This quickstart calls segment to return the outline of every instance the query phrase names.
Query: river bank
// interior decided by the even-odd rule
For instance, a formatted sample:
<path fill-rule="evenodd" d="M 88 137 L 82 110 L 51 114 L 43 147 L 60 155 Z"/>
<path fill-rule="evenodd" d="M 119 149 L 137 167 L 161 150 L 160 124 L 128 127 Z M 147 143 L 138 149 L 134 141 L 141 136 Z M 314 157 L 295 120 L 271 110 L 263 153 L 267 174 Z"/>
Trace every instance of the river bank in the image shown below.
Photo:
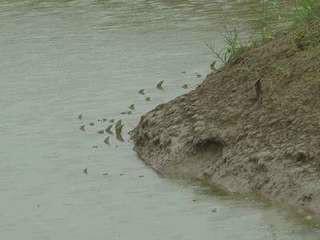
<path fill-rule="evenodd" d="M 201 180 L 230 192 L 244 193 L 255 193 L 274 202 L 279 202 L 295 208 L 299 212 L 310 214 L 316 218 L 320 216 L 320 110 L 319 106 L 320 98 L 320 61 L 319 56 L 320 25 L 318 22 L 301 26 L 297 29 L 279 34 L 272 40 L 258 46 L 251 46 L 217 71 L 208 75 L 204 82 L 192 91 L 156 108 L 142 116 L 138 125 L 132 132 L 136 152 L 144 162 L 160 173 L 166 176 Z"/>

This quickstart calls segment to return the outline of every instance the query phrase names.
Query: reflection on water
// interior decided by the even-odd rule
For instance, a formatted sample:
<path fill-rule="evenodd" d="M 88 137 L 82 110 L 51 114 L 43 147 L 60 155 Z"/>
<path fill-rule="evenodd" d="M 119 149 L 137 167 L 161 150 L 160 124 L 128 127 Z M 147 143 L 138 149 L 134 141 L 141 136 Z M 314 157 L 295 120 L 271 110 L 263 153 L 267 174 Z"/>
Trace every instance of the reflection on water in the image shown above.
<path fill-rule="evenodd" d="M 0 2 L 0 105 L 1 109 L 0 116 L 0 170 L 0 229 L 1 239 L 140 239 L 249 239 L 318 239 L 319 231 L 287 219 L 286 214 L 257 202 L 201 193 L 201 187 L 186 185 L 160 178 L 137 159 L 127 135 L 123 134 L 127 143 L 121 143 L 113 135 L 97 133 L 108 128 L 111 119 L 123 121 L 125 133 L 135 125 L 142 114 L 155 106 L 187 91 L 184 86 L 193 88 L 202 80 L 197 74 L 205 75 L 212 58 L 204 43 L 216 39 L 217 46 L 223 47 L 220 35 L 226 24 L 237 23 L 246 34 L 252 31 L 250 22 L 255 14 L 251 7 L 259 4 L 245 1 L 222 1 L 200 0 L 196 1 L 142 0 L 94 0 L 53 1 L 12 0 Z M 119 114 L 128 111 L 131 104 L 135 106 L 131 114 Z M 156 84 L 163 80 L 163 90 L 156 89 Z M 110 145 L 104 142 L 108 135 Z M 144 95 L 137 92 L 144 88 Z M 85 132 L 79 129 L 83 124 Z"/>

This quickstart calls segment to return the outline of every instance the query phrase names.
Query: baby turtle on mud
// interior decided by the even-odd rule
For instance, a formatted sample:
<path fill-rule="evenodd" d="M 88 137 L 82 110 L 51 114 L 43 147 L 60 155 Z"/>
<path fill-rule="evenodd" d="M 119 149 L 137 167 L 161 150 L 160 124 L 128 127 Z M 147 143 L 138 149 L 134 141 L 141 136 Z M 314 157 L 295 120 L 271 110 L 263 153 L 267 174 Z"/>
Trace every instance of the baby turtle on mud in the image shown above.
<path fill-rule="evenodd" d="M 130 110 L 135 110 L 135 104 L 131 104 L 129 107 Z"/>
<path fill-rule="evenodd" d="M 210 64 L 210 69 L 215 72 L 216 71 L 217 71 L 216 65 L 216 61 L 213 61 L 211 65 Z"/>
<path fill-rule="evenodd" d="M 85 125 L 81 125 L 80 128 L 80 130 L 85 131 Z"/>
<path fill-rule="evenodd" d="M 82 114 L 79 114 L 78 117 L 79 120 L 82 120 L 83 116 Z"/>
<path fill-rule="evenodd" d="M 94 123 L 92 122 L 88 124 L 91 126 L 94 126 Z"/>
<path fill-rule="evenodd" d="M 95 145 L 91 147 L 97 149 L 98 147 L 99 146 Z"/>
<path fill-rule="evenodd" d="M 195 73 L 197 78 L 201 78 L 203 76 L 201 74 L 197 73 Z"/>
<path fill-rule="evenodd" d="M 161 85 L 165 82 L 163 80 L 159 82 L 156 86 L 157 89 L 163 90 L 163 86 Z"/>
<path fill-rule="evenodd" d="M 100 134 L 104 134 L 104 130 L 100 130 L 96 133 Z"/>
<path fill-rule="evenodd" d="M 116 137 L 117 139 L 118 140 L 122 142 L 124 142 L 124 140 L 122 136 L 122 130 L 124 125 L 123 125 L 121 120 L 118 120 L 115 126 Z"/>
<path fill-rule="evenodd" d="M 113 126 L 113 124 L 112 124 L 108 126 L 105 130 L 106 133 L 113 134 L 112 130 L 111 130 Z"/>
<path fill-rule="evenodd" d="M 109 136 L 105 138 L 104 141 L 105 144 L 110 145 L 110 136 Z"/>
<path fill-rule="evenodd" d="M 188 84 L 186 84 L 182 85 L 183 90 L 184 89 L 187 89 L 188 88 Z"/>
<path fill-rule="evenodd" d="M 106 172 L 102 173 L 103 177 L 104 176 L 110 175 Z"/>
<path fill-rule="evenodd" d="M 185 74 L 186 74 L 186 71 L 183 71 L 180 73 Z"/>
<path fill-rule="evenodd" d="M 150 97 L 146 97 L 145 100 L 147 101 L 151 101 L 151 98 Z"/>
<path fill-rule="evenodd" d="M 105 118 L 102 119 L 104 123 L 105 122 L 108 120 Z"/>
<path fill-rule="evenodd" d="M 88 174 L 88 169 L 86 167 L 84 170 L 83 168 L 83 173 L 86 174 Z"/>
<path fill-rule="evenodd" d="M 138 92 L 139 94 L 144 95 L 145 95 L 145 91 L 144 93 L 145 90 L 144 89 L 140 89 Z"/>
<path fill-rule="evenodd" d="M 114 119 L 110 119 L 109 121 L 110 123 L 114 123 L 115 120 Z"/>

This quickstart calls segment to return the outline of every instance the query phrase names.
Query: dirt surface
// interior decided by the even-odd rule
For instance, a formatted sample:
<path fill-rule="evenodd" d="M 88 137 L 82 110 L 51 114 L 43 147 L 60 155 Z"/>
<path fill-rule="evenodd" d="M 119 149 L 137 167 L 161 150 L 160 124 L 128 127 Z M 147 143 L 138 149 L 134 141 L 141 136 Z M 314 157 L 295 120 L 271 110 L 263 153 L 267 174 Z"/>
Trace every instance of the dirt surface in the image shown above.
<path fill-rule="evenodd" d="M 289 32 L 280 34 L 274 39 L 258 47 L 251 47 L 215 73 L 209 74 L 204 82 L 194 90 L 167 103 L 159 105 L 155 109 L 141 117 L 139 124 L 132 132 L 136 153 L 149 165 L 158 172 L 166 176 L 205 180 L 210 184 L 231 192 L 244 193 L 255 193 L 273 201 L 284 203 L 320 217 L 320 43 L 320 24 L 314 23 Z"/>

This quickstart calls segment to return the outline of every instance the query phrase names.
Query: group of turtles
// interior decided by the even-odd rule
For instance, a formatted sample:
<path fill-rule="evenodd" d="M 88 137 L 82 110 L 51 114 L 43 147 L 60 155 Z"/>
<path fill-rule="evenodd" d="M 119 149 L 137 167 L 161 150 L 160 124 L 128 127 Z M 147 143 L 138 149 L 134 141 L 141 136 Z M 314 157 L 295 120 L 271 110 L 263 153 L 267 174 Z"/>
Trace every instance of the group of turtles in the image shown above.
<path fill-rule="evenodd" d="M 105 133 L 109 135 L 104 140 L 105 145 L 110 145 L 110 137 L 111 135 L 115 135 L 116 139 L 121 142 L 125 141 L 122 135 L 122 132 L 124 125 L 121 119 L 118 120 L 112 119 L 109 120 L 105 118 L 98 119 L 99 124 L 100 123 L 109 123 L 109 125 L 104 129 L 98 130 L 97 133 L 100 134 L 105 134 Z M 130 104 L 132 105 L 128 106 L 128 110 L 120 113 L 122 115 L 126 115 L 124 114 L 130 115 L 135 109 L 135 104 Z M 159 90 L 163 90 L 164 88 L 163 86 L 164 82 L 163 80 L 156 84 L 156 88 Z M 146 89 L 141 89 L 137 92 L 141 95 L 146 95 L 145 90 Z M 85 132 L 86 130 L 86 125 L 82 124 L 79 129 Z M 83 119 L 83 114 L 78 114 L 78 118 L 81 122 Z M 185 84 L 181 87 L 185 89 L 189 88 L 188 84 Z M 147 96 L 145 98 L 146 101 L 151 101 L 151 97 Z M 94 126 L 95 124 L 94 122 L 90 122 L 88 125 L 90 126 Z M 196 74 L 197 77 L 201 77 L 201 75 L 197 73 Z M 92 148 L 98 148 L 97 144 Z M 181 72 L 184 73 L 186 72 Z"/>
<path fill-rule="evenodd" d="M 108 145 L 110 145 L 110 135 L 111 135 L 115 134 L 116 139 L 119 141 L 124 142 L 124 139 L 122 135 L 122 130 L 124 126 L 121 119 L 120 119 L 117 121 L 113 120 L 115 119 L 110 119 L 109 121 L 105 118 L 101 119 L 98 119 L 98 122 L 105 123 L 103 122 L 107 122 L 110 124 L 104 129 L 102 129 L 97 131 L 98 134 L 106 134 L 104 133 L 110 134 L 104 139 L 104 143 Z M 82 131 L 86 131 L 86 125 L 84 124 L 80 126 L 80 130 Z M 79 121 L 83 119 L 83 115 L 79 113 L 78 117 Z M 95 124 L 94 122 L 91 122 L 87 125 L 92 126 L 96 125 Z M 97 146 L 93 146 L 93 148 L 97 148 Z M 114 132 L 113 130 L 114 127 Z"/>
<path fill-rule="evenodd" d="M 109 135 L 105 138 L 103 142 L 107 145 L 110 145 L 110 138 L 113 134 L 117 140 L 121 142 L 125 142 L 125 140 L 122 135 L 124 124 L 121 119 L 117 120 L 113 119 L 101 118 L 103 119 L 98 119 L 98 123 L 109 123 L 109 124 L 105 129 L 101 129 L 97 131 L 97 134 L 107 134 Z M 127 114 L 128 115 L 132 114 L 135 109 L 135 104 L 132 104 L 128 106 L 128 110 L 122 112 L 119 114 L 123 115 Z M 156 84 L 156 88 L 159 90 L 163 90 L 164 88 L 163 86 L 164 82 L 163 80 Z M 78 128 L 82 131 L 85 132 L 87 127 L 84 123 Z M 145 90 L 146 89 L 140 89 L 138 92 L 139 94 L 144 96 L 146 95 Z M 83 121 L 84 117 L 82 113 L 78 115 L 78 120 Z M 184 90 L 189 88 L 188 84 L 185 84 L 181 86 Z M 87 125 L 91 127 L 95 126 L 95 122 L 91 122 L 87 124 Z M 88 172 L 87 168 L 86 168 L 82 170 L 84 174 L 87 174 Z M 145 98 L 146 101 L 151 101 L 151 97 L 147 96 Z M 201 76 L 200 74 L 196 73 L 197 78 L 200 78 Z M 93 148 L 98 148 L 98 146 L 94 144 Z M 183 74 L 187 73 L 184 70 Z"/>

